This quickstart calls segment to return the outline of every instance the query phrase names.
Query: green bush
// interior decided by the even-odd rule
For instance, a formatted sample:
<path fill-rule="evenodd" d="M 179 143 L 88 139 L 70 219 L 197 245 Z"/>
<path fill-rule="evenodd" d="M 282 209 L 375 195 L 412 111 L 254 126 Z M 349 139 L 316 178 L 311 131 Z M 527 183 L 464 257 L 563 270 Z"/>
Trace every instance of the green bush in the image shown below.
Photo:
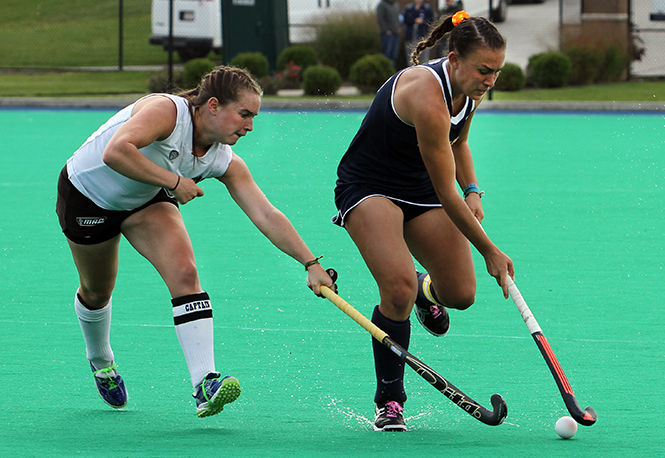
<path fill-rule="evenodd" d="M 193 59 L 185 63 L 182 74 L 182 79 L 181 84 L 184 89 L 190 89 L 196 87 L 200 82 L 203 76 L 204 76 L 217 66 L 212 60 L 205 58 L 199 58 L 197 59 Z"/>
<path fill-rule="evenodd" d="M 529 67 L 528 72 L 536 86 L 546 88 L 562 87 L 566 85 L 570 79 L 572 70 L 570 58 L 562 52 L 554 51 L 549 51 L 540 54 L 529 59 Z"/>
<path fill-rule="evenodd" d="M 147 82 L 147 88 L 149 92 L 154 93 L 162 93 L 169 92 L 171 88 L 169 88 L 168 80 L 168 76 L 165 72 L 161 72 L 150 76 Z"/>
<path fill-rule="evenodd" d="M 341 85 L 342 81 L 340 74 L 336 69 L 328 66 L 320 65 L 315 65 L 306 69 L 303 74 L 303 88 L 306 95 L 334 95 Z"/>
<path fill-rule="evenodd" d="M 518 91 L 525 87 L 526 81 L 526 75 L 520 66 L 514 63 L 506 63 L 501 71 L 494 87 L 497 91 Z"/>
<path fill-rule="evenodd" d="M 283 70 L 275 75 L 276 84 L 278 89 L 300 89 L 302 82 L 303 69 L 298 65 L 291 61 L 289 61 Z"/>
<path fill-rule="evenodd" d="M 263 95 L 273 95 L 277 94 L 278 88 L 275 78 L 269 76 L 265 76 L 258 81 L 263 91 Z"/>
<path fill-rule="evenodd" d="M 596 79 L 599 73 L 603 58 L 601 54 L 596 47 L 588 45 L 577 44 L 567 47 L 564 51 L 571 61 L 571 77 L 569 83 L 575 85 L 585 85 L 593 83 Z"/>
<path fill-rule="evenodd" d="M 533 74 L 534 62 L 542 56 L 545 53 L 543 52 L 534 54 L 529 57 L 525 71 L 526 75 L 526 86 L 531 87 L 535 87 L 536 85 Z"/>
<path fill-rule="evenodd" d="M 281 71 L 286 68 L 289 63 L 292 62 L 300 67 L 304 70 L 308 67 L 318 63 L 318 57 L 315 50 L 312 47 L 304 45 L 296 45 L 285 48 L 280 54 L 277 60 L 277 69 Z"/>
<path fill-rule="evenodd" d="M 379 34 L 374 11 L 330 15 L 325 17 L 323 22 L 317 26 L 317 34 L 315 44 L 315 48 L 320 59 L 323 64 L 336 68 L 344 79 L 348 78 L 351 65 L 365 55 L 380 52 Z"/>
<path fill-rule="evenodd" d="M 628 54 L 615 45 L 611 45 L 606 48 L 600 68 L 597 81 L 610 82 L 619 81 L 624 75 L 630 64 Z"/>
<path fill-rule="evenodd" d="M 183 72 L 173 72 L 173 83 L 171 87 L 169 85 L 167 72 L 160 72 L 150 76 L 147 82 L 147 88 L 150 93 L 176 93 L 181 91 L 183 87 Z"/>
<path fill-rule="evenodd" d="M 354 63 L 350 69 L 350 73 L 349 77 L 351 82 L 363 93 L 375 93 L 381 86 L 395 71 L 392 61 L 380 53 L 376 54 L 368 55 L 361 58 Z"/>
<path fill-rule="evenodd" d="M 268 75 L 270 67 L 268 60 L 261 52 L 244 52 L 237 55 L 230 61 L 230 65 L 233 66 L 243 68 L 250 72 L 256 79 L 260 79 Z"/>

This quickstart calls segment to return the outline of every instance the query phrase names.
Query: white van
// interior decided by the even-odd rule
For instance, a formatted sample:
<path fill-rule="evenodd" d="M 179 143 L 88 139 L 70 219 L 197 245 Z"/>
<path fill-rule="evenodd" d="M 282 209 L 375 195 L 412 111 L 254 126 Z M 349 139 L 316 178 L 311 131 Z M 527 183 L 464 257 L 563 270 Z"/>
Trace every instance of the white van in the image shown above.
<path fill-rule="evenodd" d="M 173 0 L 173 48 L 183 61 L 207 55 L 211 50 L 220 53 L 222 45 L 222 15 L 221 0 Z M 358 11 L 375 11 L 379 0 L 287 0 L 289 33 L 289 42 L 293 44 L 313 42 L 315 38 L 316 24 L 324 20 L 325 16 L 334 13 Z M 169 32 L 169 0 L 152 0 L 151 20 L 152 34 L 149 39 L 150 43 L 168 48 Z M 463 0 L 465 10 L 473 16 L 487 17 L 496 22 L 505 21 L 508 0 L 491 0 L 492 11 L 489 10 L 490 0 Z M 232 0 L 253 7 L 255 2 L 268 0 Z M 438 4 L 443 5 L 445 0 L 439 0 Z"/>
<path fill-rule="evenodd" d="M 173 48 L 183 60 L 206 56 L 211 51 L 220 52 L 222 45 L 222 17 L 221 0 L 173 0 Z M 365 10 L 374 10 L 377 0 L 287 0 L 289 31 L 289 42 L 293 44 L 311 42 L 315 37 L 315 25 L 329 13 Z M 169 0 L 152 0 L 151 15 L 151 35 L 148 42 L 168 49 L 169 31 Z M 234 0 L 253 7 L 255 2 L 264 0 Z"/>
<path fill-rule="evenodd" d="M 220 53 L 222 44 L 221 21 L 221 9 L 220 0 L 173 0 L 173 48 L 183 61 L 205 56 L 212 50 Z M 150 44 L 161 45 L 168 51 L 169 39 L 169 16 L 170 0 L 152 0 L 151 13 L 151 24 L 152 34 L 149 39 Z"/>

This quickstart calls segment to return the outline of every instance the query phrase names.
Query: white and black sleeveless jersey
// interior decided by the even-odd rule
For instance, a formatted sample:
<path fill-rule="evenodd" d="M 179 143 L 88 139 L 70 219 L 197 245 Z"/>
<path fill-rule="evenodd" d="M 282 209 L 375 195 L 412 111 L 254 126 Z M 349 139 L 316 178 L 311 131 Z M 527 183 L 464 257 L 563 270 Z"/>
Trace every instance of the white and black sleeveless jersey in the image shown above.
<path fill-rule="evenodd" d="M 105 164 L 102 159 L 103 152 L 112 135 L 130 118 L 136 102 L 119 111 L 90 136 L 74 154 L 67 160 L 67 170 L 70 181 L 83 194 L 100 207 L 109 210 L 132 210 L 151 200 L 162 188 L 134 180 L 117 172 Z M 154 163 L 181 176 L 191 178 L 198 182 L 203 179 L 222 176 L 226 171 L 231 161 L 233 152 L 230 146 L 219 143 L 213 144 L 203 157 L 193 156 L 193 125 L 187 100 L 182 97 L 166 94 L 152 94 L 145 97 L 164 96 L 172 100 L 177 108 L 176 127 L 167 139 L 155 142 L 138 150 Z"/>

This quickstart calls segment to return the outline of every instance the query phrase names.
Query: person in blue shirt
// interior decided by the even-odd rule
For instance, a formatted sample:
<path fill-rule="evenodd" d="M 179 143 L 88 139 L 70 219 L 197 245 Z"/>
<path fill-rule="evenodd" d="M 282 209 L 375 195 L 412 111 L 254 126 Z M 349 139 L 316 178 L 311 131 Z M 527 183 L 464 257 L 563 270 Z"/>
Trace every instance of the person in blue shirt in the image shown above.
<path fill-rule="evenodd" d="M 395 0 L 381 0 L 377 6 L 376 11 L 377 23 L 379 30 L 382 54 L 390 59 L 396 69 L 397 68 L 400 42 L 400 7 Z"/>
<path fill-rule="evenodd" d="M 504 297 L 508 297 L 507 275 L 514 277 L 513 262 L 490 239 L 481 226 L 484 214 L 468 138 L 471 121 L 477 105 L 494 84 L 505 59 L 505 40 L 490 21 L 461 12 L 454 16 L 442 18 L 432 29 L 427 38 L 419 43 L 411 57 L 415 63 L 422 51 L 434 46 L 449 33 L 450 51 L 446 57 L 402 70 L 394 75 L 379 89 L 357 133 L 340 161 L 334 199 L 338 212 L 332 222 L 345 228 L 356 245 L 378 286 L 380 302 L 374 309 L 371 321 L 407 350 L 410 339 L 410 315 L 415 306 L 415 315 L 428 332 L 436 336 L 443 336 L 449 329 L 448 308 L 465 310 L 475 301 L 476 279 L 470 244 L 474 246 L 484 258 L 488 272 L 502 288 Z M 406 427 L 402 411 L 407 398 L 403 384 L 404 362 L 381 343 L 372 340 L 376 377 L 374 429 L 380 431 L 405 431 Z M 423 266 L 426 272 L 417 272 L 413 257 Z"/>
<path fill-rule="evenodd" d="M 427 36 L 429 28 L 434 18 L 434 12 L 430 5 L 423 0 L 415 0 L 414 2 L 407 5 L 402 14 L 405 27 L 405 39 L 406 55 L 410 56 L 418 42 Z M 423 61 L 429 60 L 429 48 L 422 52 L 420 56 Z"/>

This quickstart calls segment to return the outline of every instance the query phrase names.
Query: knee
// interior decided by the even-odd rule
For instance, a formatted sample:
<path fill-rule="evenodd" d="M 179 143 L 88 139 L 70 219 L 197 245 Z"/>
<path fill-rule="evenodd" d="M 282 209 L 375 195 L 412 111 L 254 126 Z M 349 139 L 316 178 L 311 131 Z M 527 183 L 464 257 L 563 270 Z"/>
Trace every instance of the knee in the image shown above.
<path fill-rule="evenodd" d="M 181 284 L 186 285 L 192 285 L 198 284 L 198 272 L 196 266 L 193 262 L 188 262 L 179 264 L 178 270 L 176 276 Z"/>
<path fill-rule="evenodd" d="M 399 275 L 390 279 L 384 286 L 380 288 L 382 303 L 389 305 L 400 314 L 409 314 L 416 298 L 417 290 L 417 280 L 415 275 Z"/>
<path fill-rule="evenodd" d="M 167 282 L 170 289 L 189 291 L 199 291 L 200 289 L 198 273 L 195 263 L 192 261 L 184 261 L 182 262 L 177 262 L 175 266 L 171 269 L 167 278 Z"/>
<path fill-rule="evenodd" d="M 460 278 L 440 277 L 435 278 L 433 275 L 432 280 L 432 285 L 435 295 L 439 302 L 448 308 L 463 310 L 468 309 L 475 301 L 476 286 L 475 277 Z"/>
<path fill-rule="evenodd" d="M 446 307 L 455 309 L 460 310 L 465 310 L 469 308 L 475 301 L 475 290 L 469 290 L 467 291 L 460 291 L 451 297 L 448 298 L 445 302 Z"/>

